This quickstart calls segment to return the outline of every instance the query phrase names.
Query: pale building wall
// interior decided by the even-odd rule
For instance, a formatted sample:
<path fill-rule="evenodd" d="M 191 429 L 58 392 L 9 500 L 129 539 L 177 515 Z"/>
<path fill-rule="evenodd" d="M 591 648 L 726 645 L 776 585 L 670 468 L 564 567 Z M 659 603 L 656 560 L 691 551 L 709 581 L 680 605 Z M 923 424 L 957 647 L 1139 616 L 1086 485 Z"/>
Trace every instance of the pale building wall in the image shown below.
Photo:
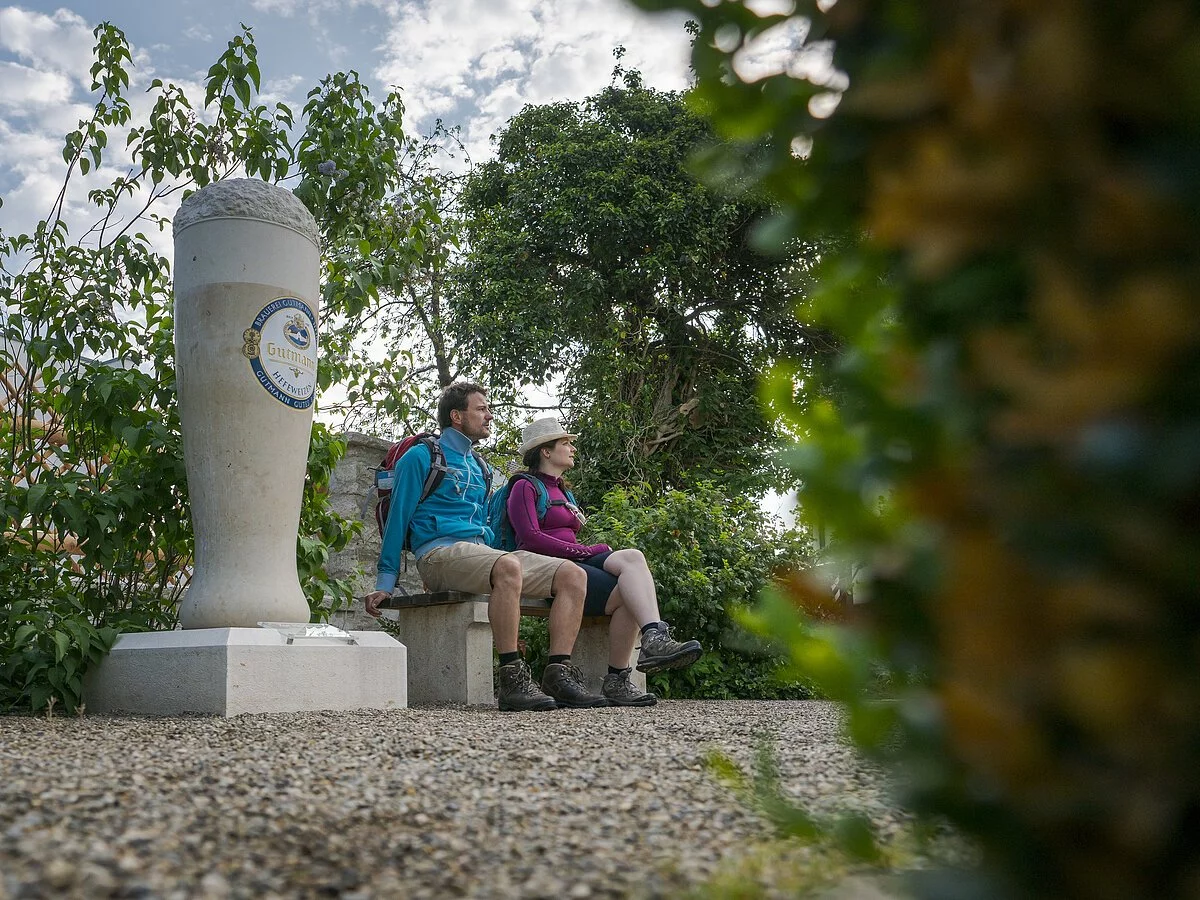
<path fill-rule="evenodd" d="M 362 598 L 374 588 L 376 568 L 381 543 L 374 517 L 374 483 L 375 471 L 390 445 L 390 441 L 357 432 L 350 432 L 341 436 L 347 441 L 347 451 L 332 473 L 329 489 L 331 506 L 340 516 L 364 523 L 362 533 L 341 552 L 331 555 L 328 570 L 333 577 L 354 579 L 355 602 L 349 610 L 333 615 L 331 623 L 347 630 L 373 630 L 379 627 L 376 620 L 366 615 Z M 423 590 L 415 565 L 409 555 L 407 571 L 400 574 L 398 585 L 412 594 Z"/>

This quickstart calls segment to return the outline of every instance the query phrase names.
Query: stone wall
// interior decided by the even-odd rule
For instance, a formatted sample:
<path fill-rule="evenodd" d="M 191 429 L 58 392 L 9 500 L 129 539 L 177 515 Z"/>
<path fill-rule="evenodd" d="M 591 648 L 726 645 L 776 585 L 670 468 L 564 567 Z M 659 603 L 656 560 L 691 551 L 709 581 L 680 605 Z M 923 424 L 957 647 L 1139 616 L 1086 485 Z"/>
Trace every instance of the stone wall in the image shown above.
<path fill-rule="evenodd" d="M 381 543 L 374 518 L 374 483 L 375 471 L 390 445 L 390 441 L 355 432 L 343 434 L 347 442 L 347 452 L 332 474 L 330 484 L 330 499 L 333 509 L 345 518 L 364 522 L 362 534 L 350 543 L 344 551 L 332 555 L 328 566 L 331 576 L 354 579 L 355 602 L 349 610 L 333 615 L 330 623 L 348 630 L 378 630 L 377 621 L 365 615 L 362 597 L 374 588 L 377 561 Z M 422 588 L 415 566 L 409 556 L 406 572 L 402 572 L 398 584 L 411 593 L 421 592 Z"/>

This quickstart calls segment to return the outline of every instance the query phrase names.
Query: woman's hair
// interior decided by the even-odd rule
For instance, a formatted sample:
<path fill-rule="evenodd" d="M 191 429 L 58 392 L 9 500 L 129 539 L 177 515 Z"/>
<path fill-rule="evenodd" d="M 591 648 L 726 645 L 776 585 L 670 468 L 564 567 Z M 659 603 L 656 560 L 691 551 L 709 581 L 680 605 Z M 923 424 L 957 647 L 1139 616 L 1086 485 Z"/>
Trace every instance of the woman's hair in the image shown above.
<path fill-rule="evenodd" d="M 555 439 L 532 448 L 525 453 L 522 458 L 523 465 L 531 472 L 535 472 L 540 471 L 541 455 L 541 450 L 548 447 L 552 447 L 559 439 Z"/>

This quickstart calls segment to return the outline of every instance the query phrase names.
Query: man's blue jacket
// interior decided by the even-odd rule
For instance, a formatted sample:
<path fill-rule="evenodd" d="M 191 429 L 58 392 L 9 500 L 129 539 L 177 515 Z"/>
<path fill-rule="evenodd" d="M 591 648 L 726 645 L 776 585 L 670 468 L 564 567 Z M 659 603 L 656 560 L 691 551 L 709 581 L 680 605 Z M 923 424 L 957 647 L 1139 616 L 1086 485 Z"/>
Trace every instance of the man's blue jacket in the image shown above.
<path fill-rule="evenodd" d="M 471 441 L 455 428 L 447 428 L 439 438 L 448 471 L 434 492 L 422 503 L 417 503 L 432 460 L 428 448 L 419 444 L 402 455 L 396 464 L 394 486 L 377 569 L 376 590 L 392 592 L 400 569 L 406 534 L 410 535 L 410 544 L 418 559 L 433 549 L 462 541 L 484 544 L 491 544 L 492 532 L 487 523 L 487 474 L 482 470 L 471 453 Z"/>

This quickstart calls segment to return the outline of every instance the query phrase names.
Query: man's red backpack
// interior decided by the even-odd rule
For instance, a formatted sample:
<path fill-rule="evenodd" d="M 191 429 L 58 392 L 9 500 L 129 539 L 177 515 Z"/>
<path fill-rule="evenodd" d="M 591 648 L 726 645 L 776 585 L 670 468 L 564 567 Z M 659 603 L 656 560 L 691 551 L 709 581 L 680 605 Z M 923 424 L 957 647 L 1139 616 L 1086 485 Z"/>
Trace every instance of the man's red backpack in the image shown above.
<path fill-rule="evenodd" d="M 408 451 L 419 444 L 426 446 L 430 455 L 431 465 L 423 483 L 418 503 L 423 502 L 436 490 L 448 471 L 444 455 L 437 435 L 428 431 L 406 437 L 391 445 L 376 472 L 375 480 L 377 500 L 375 510 L 375 517 L 380 536 L 383 535 L 390 510 L 390 503 L 394 487 L 395 467 L 399 459 Z M 473 449 L 472 454 L 484 474 L 490 496 L 491 469 Z"/>

